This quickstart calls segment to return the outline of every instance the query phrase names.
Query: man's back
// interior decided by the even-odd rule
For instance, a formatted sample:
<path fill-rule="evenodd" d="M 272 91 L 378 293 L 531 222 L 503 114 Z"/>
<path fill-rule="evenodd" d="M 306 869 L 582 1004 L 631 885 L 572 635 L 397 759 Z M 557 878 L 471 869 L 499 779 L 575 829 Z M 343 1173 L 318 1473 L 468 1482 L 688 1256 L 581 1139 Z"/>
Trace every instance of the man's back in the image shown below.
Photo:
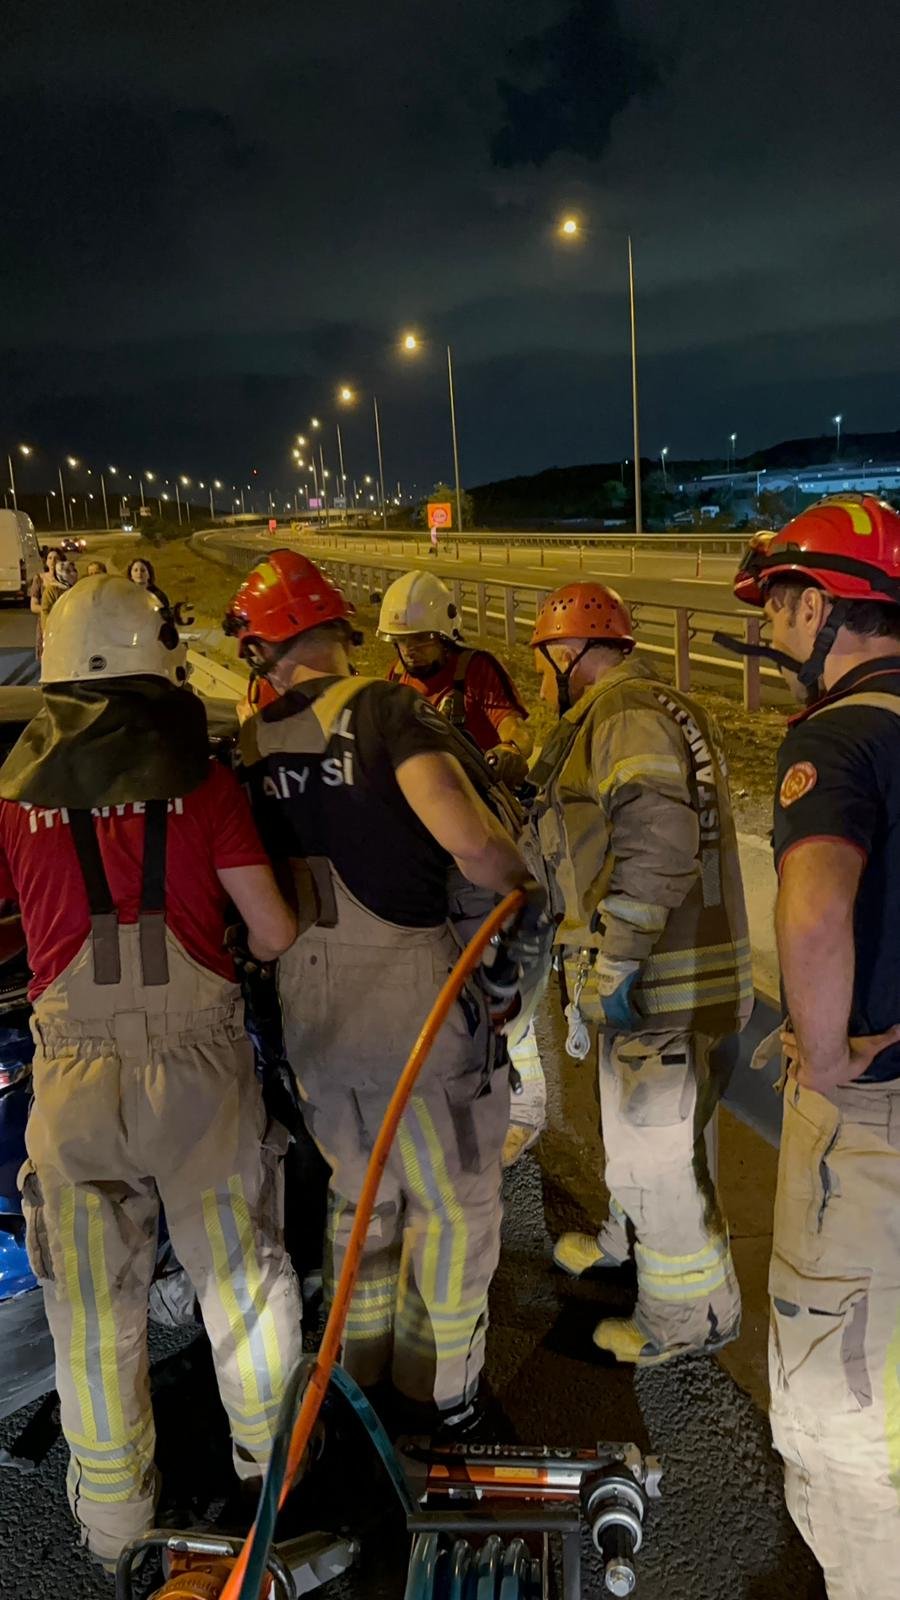
<path fill-rule="evenodd" d="M 255 865 L 266 861 L 246 800 L 233 775 L 214 761 L 205 780 L 197 789 L 168 803 L 165 891 L 166 923 L 189 955 L 203 967 L 233 981 L 234 965 L 223 947 L 226 896 L 217 875 L 217 869 Z M 0 897 L 20 903 L 33 977 L 29 997 L 36 999 L 69 965 L 91 930 L 87 893 L 72 838 L 68 812 L 0 800 Z M 138 921 L 144 856 L 145 806 L 139 803 L 97 809 L 93 819 L 101 857 L 120 924 Z"/>

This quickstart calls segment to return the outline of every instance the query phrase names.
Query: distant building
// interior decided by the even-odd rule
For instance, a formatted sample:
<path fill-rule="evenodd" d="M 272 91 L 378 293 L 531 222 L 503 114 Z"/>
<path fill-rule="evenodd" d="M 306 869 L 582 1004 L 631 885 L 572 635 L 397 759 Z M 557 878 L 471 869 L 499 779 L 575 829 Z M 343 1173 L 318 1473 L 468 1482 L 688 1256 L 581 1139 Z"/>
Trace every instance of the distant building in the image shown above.
<path fill-rule="evenodd" d="M 876 463 L 872 461 L 859 464 L 840 463 L 796 469 L 763 469 L 757 472 L 729 472 L 704 476 L 684 485 L 685 493 L 695 497 L 727 487 L 735 499 L 755 499 L 763 492 L 782 494 L 793 491 L 806 495 L 824 496 L 846 492 L 897 493 L 900 489 L 900 463 Z"/>

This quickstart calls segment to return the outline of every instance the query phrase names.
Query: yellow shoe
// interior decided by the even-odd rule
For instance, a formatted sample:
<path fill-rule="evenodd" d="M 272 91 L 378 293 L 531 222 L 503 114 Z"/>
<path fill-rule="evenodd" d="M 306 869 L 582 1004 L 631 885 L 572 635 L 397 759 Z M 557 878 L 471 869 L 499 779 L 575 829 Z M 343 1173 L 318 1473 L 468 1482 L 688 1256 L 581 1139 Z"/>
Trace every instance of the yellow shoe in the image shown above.
<path fill-rule="evenodd" d="M 660 1350 L 652 1344 L 632 1319 L 618 1318 L 607 1318 L 598 1323 L 593 1334 L 593 1342 L 598 1348 L 610 1352 L 617 1361 L 642 1366 L 661 1364 L 687 1352 L 682 1348 Z"/>
<path fill-rule="evenodd" d="M 726 1332 L 700 1345 L 683 1344 L 665 1348 L 656 1347 L 641 1330 L 633 1319 L 603 1319 L 594 1330 L 593 1341 L 596 1346 L 611 1353 L 617 1361 L 643 1366 L 655 1366 L 680 1357 L 714 1354 L 737 1337 L 741 1328 L 739 1317 Z"/>
<path fill-rule="evenodd" d="M 620 1260 L 610 1255 L 601 1247 L 596 1236 L 584 1233 L 571 1232 L 561 1235 L 553 1249 L 553 1259 L 556 1265 L 571 1276 L 577 1277 L 593 1269 L 606 1267 L 615 1268 L 623 1264 Z"/>
<path fill-rule="evenodd" d="M 540 1131 L 528 1126 L 517 1124 L 510 1124 L 505 1137 L 501 1157 L 501 1165 L 505 1169 L 511 1166 L 529 1149 L 533 1146 L 539 1136 Z"/>

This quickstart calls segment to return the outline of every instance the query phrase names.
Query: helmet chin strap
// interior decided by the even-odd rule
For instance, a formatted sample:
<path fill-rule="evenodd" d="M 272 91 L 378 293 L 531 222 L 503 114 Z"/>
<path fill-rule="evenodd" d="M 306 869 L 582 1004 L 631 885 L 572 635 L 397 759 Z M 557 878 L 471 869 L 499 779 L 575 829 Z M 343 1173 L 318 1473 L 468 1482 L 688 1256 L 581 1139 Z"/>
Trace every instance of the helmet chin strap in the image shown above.
<path fill-rule="evenodd" d="M 811 654 L 804 662 L 770 645 L 748 643 L 734 636 L 719 632 L 712 633 L 713 642 L 740 656 L 770 660 L 779 668 L 795 675 L 805 692 L 806 704 L 813 705 L 823 693 L 821 683 L 825 662 L 840 629 L 846 623 L 850 603 L 843 600 L 835 600 L 827 617 L 817 633 Z"/>
<path fill-rule="evenodd" d="M 559 668 L 549 652 L 549 647 L 546 643 L 538 646 L 541 653 L 553 669 L 557 687 L 558 715 L 561 719 L 572 707 L 571 686 L 571 677 L 574 670 L 588 652 L 599 644 L 609 642 L 602 640 L 588 640 L 578 654 L 565 669 Z"/>

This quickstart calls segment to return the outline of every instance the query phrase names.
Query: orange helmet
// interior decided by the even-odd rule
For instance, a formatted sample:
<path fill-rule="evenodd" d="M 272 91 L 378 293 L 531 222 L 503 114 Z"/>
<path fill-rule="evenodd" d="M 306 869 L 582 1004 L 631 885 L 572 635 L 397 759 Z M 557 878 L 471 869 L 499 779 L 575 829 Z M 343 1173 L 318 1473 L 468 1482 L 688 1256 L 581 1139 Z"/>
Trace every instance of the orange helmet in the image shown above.
<path fill-rule="evenodd" d="M 818 585 L 838 601 L 875 600 L 900 605 L 900 515 L 887 504 L 871 495 L 846 495 L 825 499 L 802 512 L 778 532 L 754 535 L 732 585 L 735 596 L 746 604 L 762 607 L 768 583 L 780 576 L 798 576 Z"/>
<path fill-rule="evenodd" d="M 223 625 L 226 634 L 239 638 L 239 654 L 244 657 L 253 643 L 281 645 L 315 627 L 331 621 L 348 620 L 355 615 L 355 608 L 338 587 L 312 562 L 300 553 L 285 549 L 273 551 L 251 571 L 231 601 Z"/>
<path fill-rule="evenodd" d="M 541 607 L 530 642 L 531 647 L 536 648 L 565 639 L 605 642 L 622 646 L 629 652 L 634 646 L 630 617 L 626 605 L 615 591 L 599 583 L 581 582 L 562 586 L 549 595 Z"/>

